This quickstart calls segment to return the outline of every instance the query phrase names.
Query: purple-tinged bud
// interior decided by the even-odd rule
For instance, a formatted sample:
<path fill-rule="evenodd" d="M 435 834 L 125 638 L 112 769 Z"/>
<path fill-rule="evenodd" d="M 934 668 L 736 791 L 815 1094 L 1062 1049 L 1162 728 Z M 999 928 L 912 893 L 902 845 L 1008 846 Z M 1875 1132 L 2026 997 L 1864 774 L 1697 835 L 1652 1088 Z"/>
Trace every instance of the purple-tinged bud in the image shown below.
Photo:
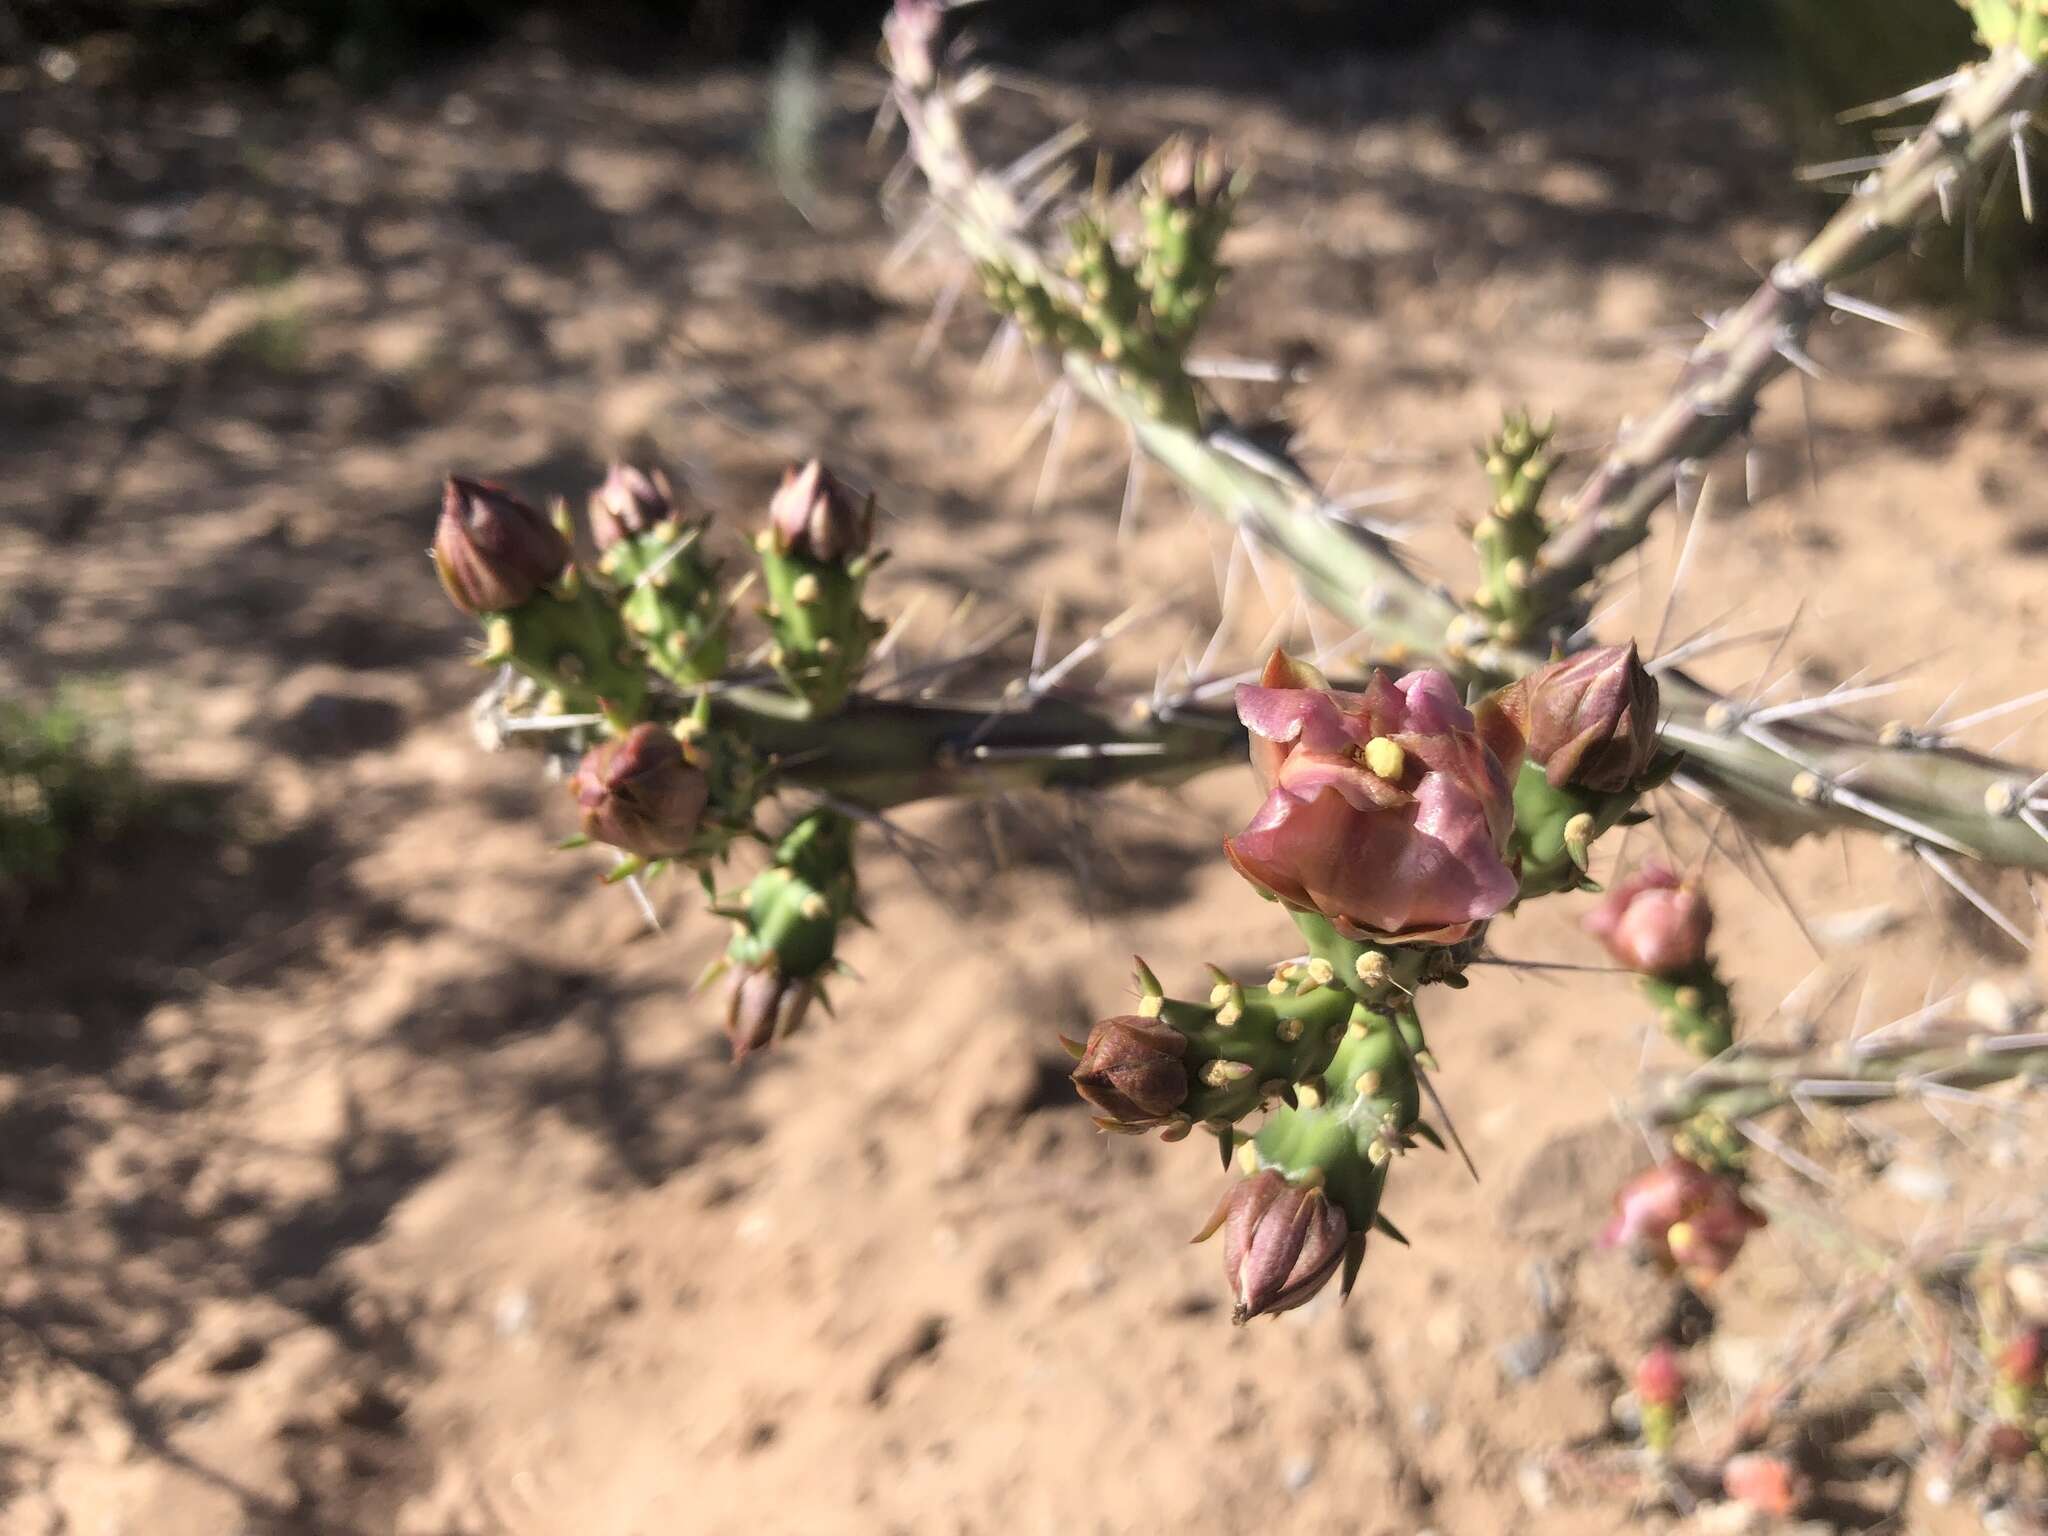
<path fill-rule="evenodd" d="M 735 970 L 729 986 L 725 1027 L 736 1065 L 751 1054 L 799 1031 L 818 992 L 811 978 L 789 978 L 771 961 L 761 966 Z"/>
<path fill-rule="evenodd" d="M 1601 940 L 1618 965 L 1642 975 L 1668 977 L 1692 971 L 1705 962 L 1714 916 L 1703 890 L 1682 880 L 1662 865 L 1651 863 L 1614 885 L 1596 908 L 1584 916 L 1583 927 Z"/>
<path fill-rule="evenodd" d="M 1288 1310 L 1306 1303 L 1339 1271 L 1351 1234 L 1344 1214 L 1318 1189 L 1290 1183 L 1278 1170 L 1268 1168 L 1233 1185 L 1223 1197 L 1197 1241 L 1223 1227 L 1225 1272 L 1234 1301 L 1233 1320 L 1241 1323 L 1254 1316 Z"/>
<path fill-rule="evenodd" d="M 1632 644 L 1586 651 L 1554 662 L 1501 692 L 1501 706 L 1523 728 L 1528 758 L 1542 766 L 1552 787 L 1576 786 L 1603 794 L 1626 791 L 1642 777 L 1657 754 L 1658 685 Z"/>
<path fill-rule="evenodd" d="M 1155 1019 L 1132 1015 L 1101 1020 L 1091 1028 L 1084 1049 L 1070 1076 L 1080 1096 L 1098 1111 L 1104 1123 L 1136 1127 L 1157 1124 L 1182 1106 L 1189 1094 L 1188 1074 L 1183 1059 L 1189 1046 L 1185 1035 Z"/>
<path fill-rule="evenodd" d="M 1179 135 L 1168 141 L 1161 149 L 1155 159 L 1150 180 L 1160 195 L 1176 207 L 1200 208 L 1212 205 L 1224 194 L 1229 180 L 1229 169 L 1221 146 L 1212 139 L 1198 145 L 1189 136 Z"/>
<path fill-rule="evenodd" d="M 603 483 L 590 494 L 587 510 L 592 539 L 601 553 L 628 537 L 645 532 L 675 515 L 676 507 L 670 482 L 659 469 L 649 473 L 623 463 L 612 464 Z"/>
<path fill-rule="evenodd" d="M 2002 1465 L 2017 1465 L 2025 1461 L 2037 1451 L 2037 1444 L 2022 1426 L 2012 1423 L 2001 1423 L 1994 1426 L 1986 1440 L 1986 1451 L 1991 1460 Z"/>
<path fill-rule="evenodd" d="M 936 81 L 938 44 L 943 24 L 943 7 L 935 0 L 897 0 L 883 22 L 883 35 L 890 68 L 894 75 L 914 91 L 927 91 Z"/>
<path fill-rule="evenodd" d="M 687 854 L 710 796 L 706 774 L 688 762 L 675 735 L 657 724 L 641 723 L 622 738 L 603 743 L 586 753 L 569 785 L 581 809 L 583 830 L 588 837 L 650 860 Z"/>
<path fill-rule="evenodd" d="M 789 468 L 769 507 L 770 532 L 777 550 L 824 564 L 848 561 L 866 552 L 872 539 L 874 512 L 873 497 L 858 498 L 816 459 Z"/>
<path fill-rule="evenodd" d="M 458 608 L 473 616 L 515 609 L 561 575 L 571 556 L 568 544 L 544 515 L 495 482 L 451 476 L 445 484 L 443 505 L 432 548 L 432 558 L 445 590 Z"/>

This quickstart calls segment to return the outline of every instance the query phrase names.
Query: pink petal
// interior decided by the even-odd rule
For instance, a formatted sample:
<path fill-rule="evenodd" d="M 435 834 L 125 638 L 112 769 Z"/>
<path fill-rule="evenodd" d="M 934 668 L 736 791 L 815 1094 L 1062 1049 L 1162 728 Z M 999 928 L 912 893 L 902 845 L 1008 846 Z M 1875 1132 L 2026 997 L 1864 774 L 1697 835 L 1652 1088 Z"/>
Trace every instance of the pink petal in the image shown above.
<path fill-rule="evenodd" d="M 1357 695 L 1298 689 L 1278 689 L 1241 685 L 1236 691 L 1236 704 L 1240 719 L 1254 735 L 1276 743 L 1296 743 L 1313 751 L 1339 753 L 1370 738 L 1370 727 L 1361 720 L 1351 719 L 1340 706 L 1344 701 L 1357 700 Z"/>
<path fill-rule="evenodd" d="M 1475 720 L 1466 708 L 1457 685 L 1447 673 L 1437 669 L 1422 669 L 1405 675 L 1394 683 L 1405 701 L 1406 713 L 1401 729 L 1425 734 L 1469 733 L 1475 730 Z"/>
<path fill-rule="evenodd" d="M 1286 758 L 1277 773 L 1276 786 L 1299 800 L 1312 801 L 1325 789 L 1335 789 L 1350 805 L 1361 811 L 1391 810 L 1410 804 L 1414 796 L 1368 769 L 1349 753 L 1339 756 L 1299 748 Z"/>

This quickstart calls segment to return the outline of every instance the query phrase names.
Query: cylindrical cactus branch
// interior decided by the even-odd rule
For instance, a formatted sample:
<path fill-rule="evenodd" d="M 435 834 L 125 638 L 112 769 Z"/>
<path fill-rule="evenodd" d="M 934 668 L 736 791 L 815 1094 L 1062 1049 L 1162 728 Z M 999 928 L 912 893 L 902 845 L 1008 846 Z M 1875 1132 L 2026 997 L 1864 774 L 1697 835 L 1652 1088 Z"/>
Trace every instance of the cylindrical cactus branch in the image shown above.
<path fill-rule="evenodd" d="M 1610 563 L 1644 541 L 1655 510 L 1673 496 L 1681 467 L 1710 456 L 1749 428 L 1763 387 L 1791 368 L 1805 366 L 1804 339 L 1815 320 L 1828 310 L 1833 287 L 1903 247 L 1921 224 L 1960 205 L 1962 218 L 1973 218 L 1970 189 L 1988 166 L 2012 151 L 2014 124 L 2041 102 L 2048 87 L 2037 18 L 2024 41 L 2015 27 L 1984 60 L 1966 69 L 1938 103 L 1931 123 L 1868 175 L 1820 232 L 1798 254 L 1779 262 L 1745 304 L 1720 319 L 1692 353 L 1669 399 L 1655 414 L 1627 428 L 1569 504 L 1567 518 L 1532 560 L 1525 596 L 1534 611 L 1565 611 Z M 2013 8 L 1986 5 L 1984 13 Z"/>
<path fill-rule="evenodd" d="M 1626 438 L 1613 467 L 1599 472 L 1578 503 L 1587 512 L 1543 543 L 1554 564 L 1607 523 L 1641 530 L 1676 478 L 1678 466 L 1718 447 L 1749 421 L 1757 391 L 1782 369 L 1831 282 L 1893 248 L 1945 198 L 1957 195 L 1996 153 L 2009 152 L 2014 122 L 2043 92 L 2039 28 L 2015 7 L 2013 28 L 1986 21 L 1992 3 L 1975 7 L 1992 56 L 1962 72 L 1928 131 L 1900 154 L 1800 260 L 1798 283 L 1772 284 L 1709 339 L 1671 408 Z M 1852 728 L 1789 720 L 1753 721 L 1741 706 L 1668 669 L 1664 675 L 1665 743 L 1685 754 L 1684 772 L 1774 842 L 1841 827 L 1903 838 L 1937 858 L 1956 853 L 1996 865 L 2048 871 L 2048 838 L 2038 828 L 2043 779 L 2031 770 L 1944 746 L 1873 740 Z M 1157 391 L 1059 328 L 1046 333 L 1070 383 L 1130 427 L 1139 446 L 1224 521 L 1246 530 L 1287 561 L 1315 600 L 1368 631 L 1386 656 L 1445 662 L 1473 682 L 1495 683 L 1529 673 L 1546 658 L 1500 640 L 1497 618 L 1464 610 L 1451 595 L 1416 576 L 1384 539 L 1344 519 L 1292 462 L 1259 448 L 1213 410 L 1199 428 L 1160 409 Z M 895 97 L 938 215 L 973 261 L 1031 284 L 1060 310 L 1079 309 L 1087 297 L 1032 236 L 1018 192 L 979 165 L 966 139 L 960 108 L 986 87 L 986 76 L 943 68 L 934 42 L 938 9 L 927 0 L 900 0 L 888 36 Z"/>
<path fill-rule="evenodd" d="M 2048 1033 L 2006 1034 L 1984 1031 L 1960 1033 L 1938 1044 L 1923 1037 L 1894 1046 L 1882 1042 L 1820 1054 L 1753 1046 L 1734 1058 L 1716 1061 L 1658 1083 L 1638 1108 L 1652 1124 L 1674 1124 L 1706 1113 L 1734 1123 L 1797 1102 L 1846 1106 L 1911 1101 L 2012 1083 L 2038 1085 L 2048 1081 Z"/>

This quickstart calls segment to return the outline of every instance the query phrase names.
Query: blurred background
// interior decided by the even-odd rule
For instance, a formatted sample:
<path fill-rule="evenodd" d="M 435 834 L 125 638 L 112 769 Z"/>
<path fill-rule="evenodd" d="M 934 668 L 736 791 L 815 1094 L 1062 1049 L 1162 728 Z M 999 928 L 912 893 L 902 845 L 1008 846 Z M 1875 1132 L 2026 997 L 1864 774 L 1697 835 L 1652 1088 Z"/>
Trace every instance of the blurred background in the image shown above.
<path fill-rule="evenodd" d="M 1121 1005 L 1134 949 L 1185 987 L 1204 961 L 1254 967 L 1277 941 L 1213 850 L 1246 809 L 1237 774 L 1107 804 L 920 808 L 862 867 L 879 930 L 855 943 L 838 1019 L 735 1075 L 695 978 L 725 935 L 672 880 L 654 933 L 590 854 L 553 852 L 571 808 L 526 754 L 481 752 L 470 727 L 472 628 L 447 608 L 424 557 L 441 475 L 462 469 L 579 502 L 614 456 L 667 465 L 739 541 L 784 462 L 818 451 L 879 491 L 894 559 L 872 593 L 933 656 L 963 641 L 943 615 L 1056 612 L 1071 643 L 1146 590 L 1175 593 L 1179 612 L 1121 640 L 1100 686 L 1136 686 L 1218 620 L 1210 535 L 1156 484 L 1121 540 L 1122 433 L 1078 419 L 1057 476 L 1019 432 L 1048 379 L 987 366 L 985 317 L 933 322 L 943 251 L 897 252 L 876 200 L 898 145 L 875 137 L 877 5 L 716 0 L 0 0 L 0 1533 L 1098 1532 L 1574 1532 L 1636 1525 L 1626 1491 L 1555 1485 L 1539 1458 L 1618 1437 L 1611 1406 L 1662 1292 L 1589 1243 L 1639 1148 L 1611 1113 L 1640 1066 L 1629 992 L 1489 976 L 1433 1026 L 1485 1184 L 1429 1159 L 1393 1208 L 1417 1250 L 1381 1250 L 1355 1301 L 1232 1331 L 1211 1248 L 1187 1248 L 1219 1181 L 1199 1150 L 1097 1137 L 1068 1087 L 1055 1037 Z M 1180 127 L 1213 132 L 1260 163 L 1211 344 L 1220 355 L 1308 358 L 1313 377 L 1288 403 L 1318 473 L 1411 496 L 1421 558 L 1455 573 L 1475 442 L 1510 404 L 1558 412 L 1576 463 L 1667 386 L 1683 348 L 1833 204 L 1797 167 L 1871 147 L 1837 111 L 1942 74 L 1968 54 L 1968 21 L 1948 0 L 1032 2 L 968 13 L 1006 82 L 977 121 L 994 157 L 1083 117 L 1123 167 Z M 1828 383 L 1779 387 L 1672 624 L 1682 634 L 1742 594 L 1766 620 L 1812 604 L 1788 659 L 1818 681 L 1934 654 L 1972 614 L 1970 666 L 1937 659 L 1900 702 L 1927 712 L 1959 681 L 1986 704 L 2040 680 L 2048 454 L 2041 252 L 2007 183 L 1971 237 L 1938 230 L 1865 290 L 1913 312 L 1919 334 L 1838 327 L 1823 340 Z M 1896 910 L 1872 1010 L 2003 959 L 1872 850 L 1801 849 L 1780 873 L 1807 912 Z M 1897 1518 L 1895 1362 L 1850 1351 L 1797 1432 L 1827 1490 L 1816 1530 L 1874 1530 Z M 1830 1282 L 1791 1252 L 1746 1270 L 1725 1300 L 1721 1379 L 1733 1394 Z M 1816 964 L 1766 896 L 1726 870 L 1728 946 L 1761 1013 Z M 1967 1201 L 1985 1166 L 1945 1144 L 1913 1198 Z M 1616 623 L 1658 626 L 1673 551 L 1658 544 Z M 1515 920 L 1519 952 L 1584 949 L 1568 915 Z"/>

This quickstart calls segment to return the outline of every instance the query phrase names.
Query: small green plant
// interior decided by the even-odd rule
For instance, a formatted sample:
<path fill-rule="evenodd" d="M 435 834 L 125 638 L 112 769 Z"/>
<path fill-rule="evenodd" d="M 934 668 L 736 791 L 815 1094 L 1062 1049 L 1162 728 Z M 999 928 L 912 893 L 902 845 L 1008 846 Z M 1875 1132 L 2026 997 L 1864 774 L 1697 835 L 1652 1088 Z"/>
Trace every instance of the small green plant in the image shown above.
<path fill-rule="evenodd" d="M 70 856 L 82 845 L 109 840 L 133 823 L 146 806 L 146 788 L 127 749 L 108 724 L 113 715 L 84 687 L 65 687 L 46 700 L 0 698 L 0 909 L 20 905 L 34 889 L 52 884 L 62 876 Z"/>

